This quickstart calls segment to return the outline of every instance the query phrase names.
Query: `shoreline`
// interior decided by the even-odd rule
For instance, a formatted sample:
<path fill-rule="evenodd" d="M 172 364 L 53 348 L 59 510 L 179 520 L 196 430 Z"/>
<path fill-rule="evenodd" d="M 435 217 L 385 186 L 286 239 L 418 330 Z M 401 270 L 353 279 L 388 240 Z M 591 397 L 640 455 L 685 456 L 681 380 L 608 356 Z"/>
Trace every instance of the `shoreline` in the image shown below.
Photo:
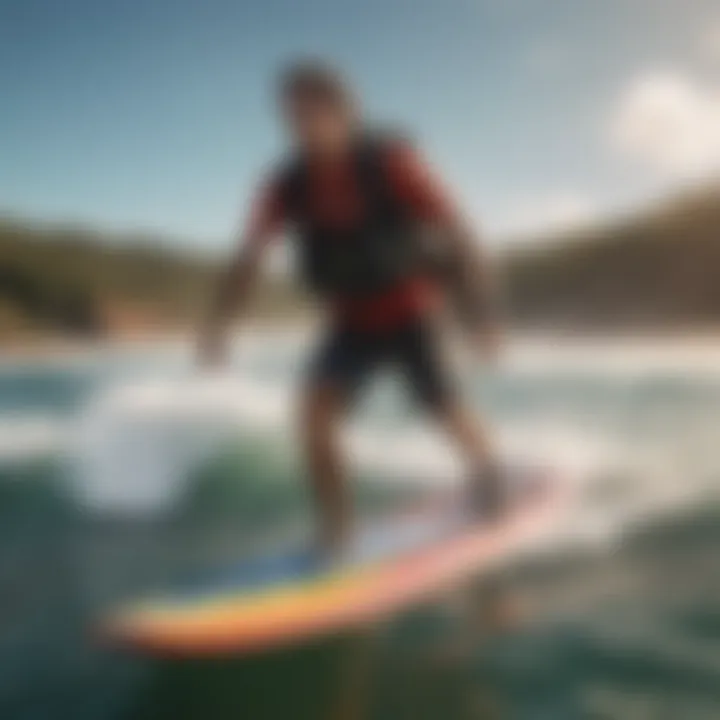
<path fill-rule="evenodd" d="M 720 325 L 677 328 L 639 328 L 595 329 L 562 327 L 516 326 L 507 329 L 510 341 L 589 345 L 601 344 L 610 345 L 621 344 L 625 346 L 661 344 L 669 347 L 686 346 L 720 348 Z M 64 337 L 52 337 L 5 341 L 0 352 L 0 362 L 7 361 L 11 362 L 61 359 L 90 356 L 102 353 L 128 351 L 145 347 L 193 344 L 194 328 L 179 329 L 124 335 L 92 340 L 81 340 Z M 306 319 L 300 322 L 296 321 L 265 320 L 249 322 L 234 334 L 304 334 L 314 326 L 314 322 Z"/>

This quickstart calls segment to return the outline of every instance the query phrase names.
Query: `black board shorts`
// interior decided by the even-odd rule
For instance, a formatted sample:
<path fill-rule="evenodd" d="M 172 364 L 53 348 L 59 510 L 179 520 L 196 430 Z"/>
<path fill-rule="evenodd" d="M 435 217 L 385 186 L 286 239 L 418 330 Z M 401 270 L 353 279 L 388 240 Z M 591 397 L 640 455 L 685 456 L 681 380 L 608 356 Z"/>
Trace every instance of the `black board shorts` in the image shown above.
<path fill-rule="evenodd" d="M 390 330 L 369 332 L 343 326 L 330 326 L 311 364 L 309 381 L 311 386 L 330 385 L 341 393 L 345 400 L 352 402 L 369 379 L 378 371 L 387 367 L 396 369 L 409 387 L 415 399 L 430 411 L 439 411 L 452 402 L 456 397 L 453 373 L 445 355 L 435 322 L 431 317 L 417 318 Z"/>

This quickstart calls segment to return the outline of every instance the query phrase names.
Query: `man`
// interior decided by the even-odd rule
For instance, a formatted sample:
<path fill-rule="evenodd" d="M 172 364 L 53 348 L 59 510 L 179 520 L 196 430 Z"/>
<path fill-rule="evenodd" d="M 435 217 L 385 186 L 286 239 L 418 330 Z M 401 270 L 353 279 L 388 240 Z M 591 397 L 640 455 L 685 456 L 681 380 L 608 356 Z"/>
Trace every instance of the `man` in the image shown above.
<path fill-rule="evenodd" d="M 495 328 L 488 300 L 488 272 L 474 237 L 411 145 L 400 138 L 370 132 L 363 124 L 355 98 L 340 75 L 320 63 L 301 63 L 291 66 L 281 77 L 279 105 L 295 148 L 293 154 L 263 189 L 200 337 L 200 352 L 204 363 L 217 363 L 223 354 L 226 326 L 232 314 L 245 304 L 271 240 L 288 227 L 298 243 L 302 278 L 329 309 L 329 326 L 307 377 L 301 416 L 301 430 L 319 515 L 320 542 L 332 552 L 341 551 L 351 536 L 344 459 L 338 440 L 338 427 L 346 410 L 371 373 L 390 362 L 399 368 L 409 382 L 416 397 L 455 441 L 467 462 L 472 481 L 471 501 L 488 511 L 496 510 L 501 500 L 498 477 L 484 432 L 456 390 L 439 346 L 435 325 L 443 287 L 424 256 L 428 228 L 446 257 L 455 259 L 454 283 L 470 291 L 466 326 L 473 340 L 487 351 L 494 352 Z"/>

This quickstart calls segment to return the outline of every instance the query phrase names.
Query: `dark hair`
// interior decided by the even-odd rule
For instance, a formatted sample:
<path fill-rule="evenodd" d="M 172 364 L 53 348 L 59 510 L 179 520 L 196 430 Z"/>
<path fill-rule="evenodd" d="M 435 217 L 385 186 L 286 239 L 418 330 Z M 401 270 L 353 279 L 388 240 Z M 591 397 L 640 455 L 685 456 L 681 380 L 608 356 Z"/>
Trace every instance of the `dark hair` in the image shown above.
<path fill-rule="evenodd" d="M 281 95 L 284 99 L 303 99 L 316 100 L 345 110 L 352 111 L 356 105 L 354 95 L 346 78 L 336 69 L 325 62 L 314 60 L 302 60 L 290 63 L 280 74 L 279 90 Z"/>

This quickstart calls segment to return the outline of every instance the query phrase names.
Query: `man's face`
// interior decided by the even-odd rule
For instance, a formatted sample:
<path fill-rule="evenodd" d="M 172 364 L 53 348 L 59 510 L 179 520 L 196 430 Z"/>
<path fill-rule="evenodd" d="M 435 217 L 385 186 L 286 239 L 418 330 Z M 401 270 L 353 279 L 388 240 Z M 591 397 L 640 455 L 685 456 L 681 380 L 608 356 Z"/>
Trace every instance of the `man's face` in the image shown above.
<path fill-rule="evenodd" d="M 352 123 L 346 111 L 329 101 L 318 98 L 301 96 L 291 96 L 286 98 L 283 103 L 283 114 L 286 125 L 291 136 L 299 146 L 316 151 L 332 151 L 348 142 L 352 134 Z"/>

